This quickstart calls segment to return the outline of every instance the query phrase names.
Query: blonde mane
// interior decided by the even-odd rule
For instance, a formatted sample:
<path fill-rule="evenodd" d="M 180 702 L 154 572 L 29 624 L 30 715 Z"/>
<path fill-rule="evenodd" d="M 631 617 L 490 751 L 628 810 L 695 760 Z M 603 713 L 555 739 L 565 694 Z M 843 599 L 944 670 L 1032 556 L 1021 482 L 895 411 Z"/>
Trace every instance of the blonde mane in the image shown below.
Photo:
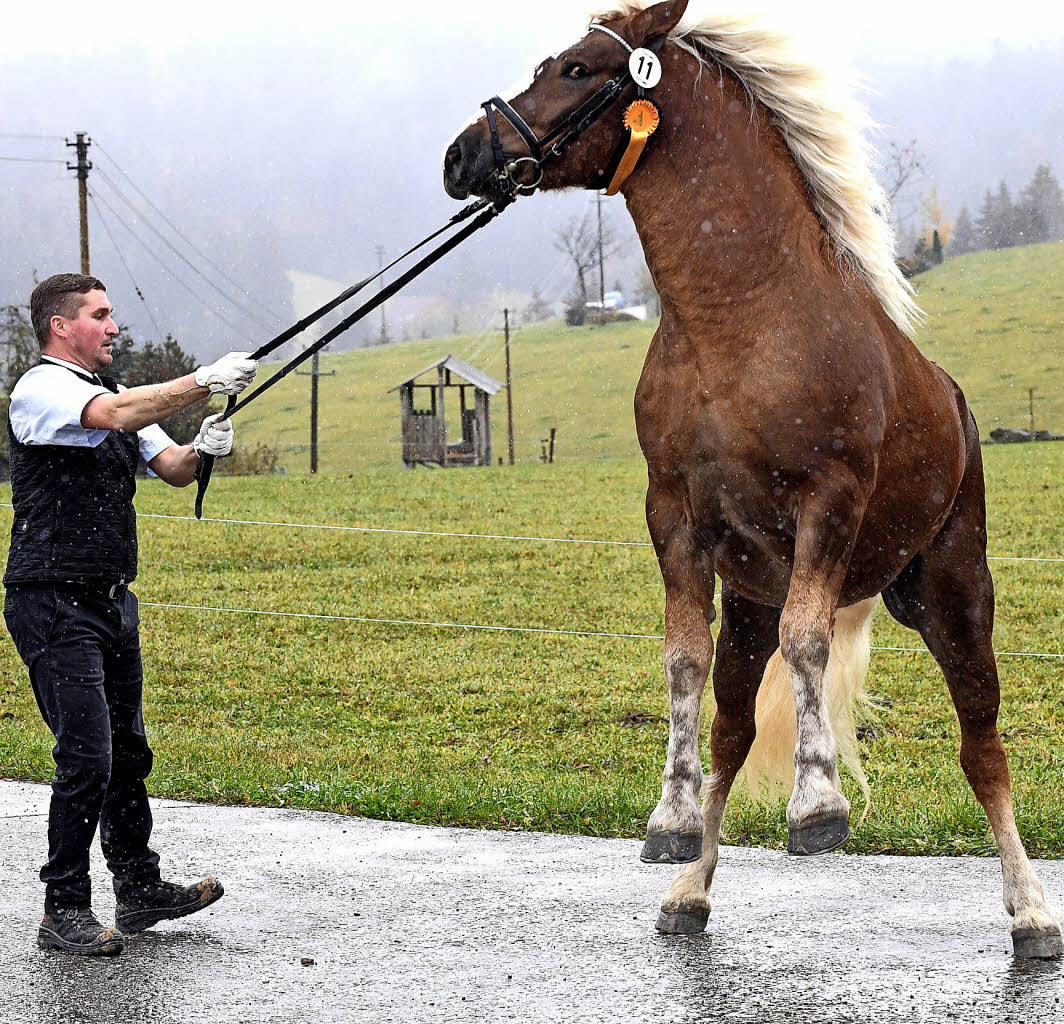
<path fill-rule="evenodd" d="M 923 318 L 912 289 L 895 262 L 895 239 L 889 216 L 889 199 L 872 174 L 877 155 L 867 136 L 876 127 L 863 107 L 853 97 L 849 80 L 800 56 L 794 39 L 767 27 L 758 17 L 711 15 L 691 25 L 682 20 L 670 39 L 705 65 L 710 60 L 733 74 L 752 97 L 769 111 L 774 126 L 778 129 L 807 184 L 814 211 L 840 255 L 861 275 L 890 317 L 910 337 Z M 654 0 L 623 0 L 620 8 L 594 16 L 603 20 L 625 16 L 651 5 Z"/>

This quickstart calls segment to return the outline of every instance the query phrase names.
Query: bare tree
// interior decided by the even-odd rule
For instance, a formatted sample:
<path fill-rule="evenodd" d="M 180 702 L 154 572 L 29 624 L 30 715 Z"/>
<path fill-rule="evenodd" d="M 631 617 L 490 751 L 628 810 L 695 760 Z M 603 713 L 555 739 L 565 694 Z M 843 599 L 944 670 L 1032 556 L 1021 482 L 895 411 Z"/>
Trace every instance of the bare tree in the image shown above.
<path fill-rule="evenodd" d="M 590 207 L 582 217 L 574 217 L 555 232 L 554 247 L 568 257 L 576 271 L 581 301 L 587 303 L 588 295 L 586 274 L 599 260 L 599 234 L 595 211 Z M 611 223 L 604 216 L 602 226 L 602 258 L 616 254 L 625 244 L 618 239 Z"/>
<path fill-rule="evenodd" d="M 885 188 L 888 198 L 892 204 L 907 184 L 925 173 L 925 157 L 920 151 L 916 140 L 912 139 L 906 146 L 900 146 L 894 141 L 890 142 L 889 153 L 884 163 Z"/>

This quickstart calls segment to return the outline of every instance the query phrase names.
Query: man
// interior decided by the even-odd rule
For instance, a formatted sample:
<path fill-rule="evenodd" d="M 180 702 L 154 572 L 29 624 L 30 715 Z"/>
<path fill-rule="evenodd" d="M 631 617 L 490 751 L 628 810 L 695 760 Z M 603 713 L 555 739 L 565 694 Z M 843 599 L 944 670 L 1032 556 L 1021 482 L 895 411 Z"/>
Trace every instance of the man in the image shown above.
<path fill-rule="evenodd" d="M 84 955 L 118 955 L 128 934 L 200 910 L 222 897 L 222 885 L 211 876 L 187 888 L 160 879 L 159 858 L 148 846 L 152 824 L 145 783 L 154 759 L 144 733 L 138 603 L 128 586 L 137 575 L 136 517 L 132 502 L 139 459 L 144 458 L 150 473 L 177 487 L 192 483 L 199 453 L 224 456 L 232 451 L 233 427 L 217 415 L 206 417 L 193 445 L 177 446 L 157 423 L 212 393 L 238 394 L 252 382 L 257 364 L 244 353 L 234 353 L 168 383 L 125 389 L 100 373 L 110 365 L 117 329 L 103 283 L 92 277 L 64 273 L 40 282 L 31 296 L 31 320 L 41 348 L 41 362 L 20 378 L 12 392 L 8 427 L 14 517 L 6 575 L 5 621 L 28 673 L 41 714 L 56 740 L 53 752 L 56 768 L 48 825 L 48 859 L 40 874 L 46 887 L 44 917 L 38 932 L 38 945 Z M 117 897 L 116 928 L 104 928 L 92 912 L 88 853 L 97 826 Z"/>

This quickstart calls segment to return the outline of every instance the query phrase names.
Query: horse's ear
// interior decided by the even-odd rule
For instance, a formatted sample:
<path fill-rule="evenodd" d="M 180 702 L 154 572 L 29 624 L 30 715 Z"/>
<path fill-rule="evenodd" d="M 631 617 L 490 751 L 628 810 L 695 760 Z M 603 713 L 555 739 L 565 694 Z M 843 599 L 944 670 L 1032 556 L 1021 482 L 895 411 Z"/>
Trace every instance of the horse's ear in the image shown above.
<path fill-rule="evenodd" d="M 683 16 L 688 6 L 688 0 L 664 0 L 633 15 L 630 22 L 632 41 L 638 46 L 646 46 L 667 35 L 673 31 Z"/>

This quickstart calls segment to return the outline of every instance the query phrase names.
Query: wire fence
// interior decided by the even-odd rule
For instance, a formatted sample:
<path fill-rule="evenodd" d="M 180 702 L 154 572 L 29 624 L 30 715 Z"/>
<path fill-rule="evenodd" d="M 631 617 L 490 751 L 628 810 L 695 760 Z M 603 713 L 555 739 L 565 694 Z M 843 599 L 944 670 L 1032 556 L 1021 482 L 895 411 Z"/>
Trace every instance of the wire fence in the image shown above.
<path fill-rule="evenodd" d="M 323 613 L 297 612 L 141 601 L 140 607 L 174 610 L 298 619 L 423 628 L 544 635 L 548 636 L 624 639 L 662 642 L 666 636 L 659 634 L 602 631 L 439 621 L 384 618 Z M 1001 651 L 994 654 L 998 657 L 1008 657 L 1064 660 L 1064 654 L 1054 653 Z M 873 651 L 929 654 L 926 648 L 914 648 L 887 646 L 872 646 Z"/>
<path fill-rule="evenodd" d="M 639 632 L 616 632 L 569 628 L 519 626 L 484 623 L 461 623 L 446 621 L 405 619 L 321 613 L 284 611 L 142 601 L 141 607 L 223 614 L 233 614 L 303 620 L 317 620 L 444 630 L 442 629 L 567 637 L 582 637 L 653 641 L 662 642 L 665 635 Z M 193 517 L 138 512 L 138 519 L 237 526 L 250 526 L 345 532 L 384 536 L 390 535 L 549 544 L 571 544 L 603 547 L 640 548 L 653 547 L 649 542 L 605 539 L 474 533 L 255 520 L 241 520 L 211 517 L 197 520 Z M 1052 660 L 1063 660 L 1064 654 L 1049 652 L 997 651 L 995 656 Z M 1061 563 L 1063 558 L 995 556 L 1000 561 Z M 871 650 L 886 653 L 930 653 L 924 648 L 873 646 Z M 0 507 L 12 508 L 11 503 L 0 503 Z"/>
<path fill-rule="evenodd" d="M 653 544 L 649 541 L 497 534 L 400 528 L 375 527 L 332 524 L 298 523 L 282 521 L 245 520 L 207 517 L 197 521 L 194 517 L 162 514 L 138 513 L 139 518 L 249 526 L 362 533 L 362 534 L 401 535 L 425 537 L 487 540 L 532 543 L 652 548 Z M 988 560 L 1013 562 L 1064 563 L 1064 557 L 1020 556 L 988 556 Z"/>

